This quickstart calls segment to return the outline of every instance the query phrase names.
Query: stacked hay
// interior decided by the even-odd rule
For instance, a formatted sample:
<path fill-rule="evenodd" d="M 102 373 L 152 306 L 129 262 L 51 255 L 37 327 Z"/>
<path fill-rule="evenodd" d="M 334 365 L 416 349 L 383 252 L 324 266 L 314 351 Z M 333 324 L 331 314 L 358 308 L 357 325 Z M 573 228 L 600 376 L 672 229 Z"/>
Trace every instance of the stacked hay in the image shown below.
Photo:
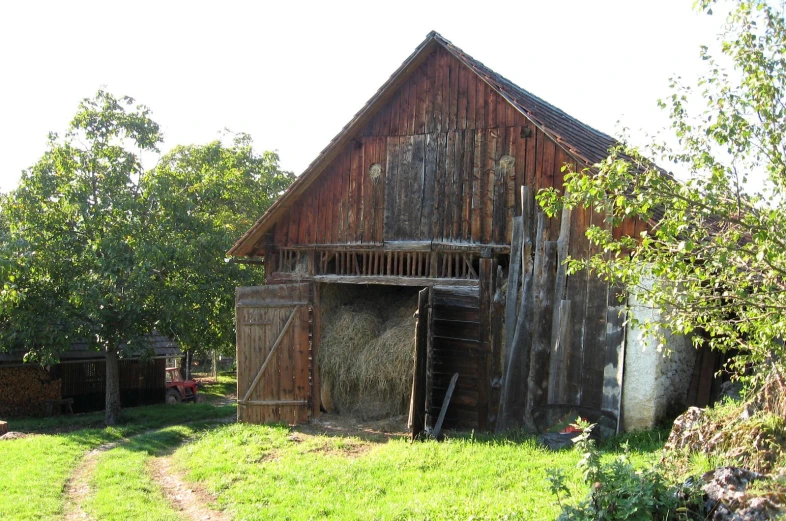
<path fill-rule="evenodd" d="M 322 405 L 327 411 L 355 415 L 365 420 L 376 419 L 403 414 L 407 411 L 411 387 L 413 363 L 415 323 L 414 313 L 417 307 L 417 292 L 414 288 L 350 286 L 330 284 L 322 288 L 322 334 L 318 359 L 321 378 Z"/>

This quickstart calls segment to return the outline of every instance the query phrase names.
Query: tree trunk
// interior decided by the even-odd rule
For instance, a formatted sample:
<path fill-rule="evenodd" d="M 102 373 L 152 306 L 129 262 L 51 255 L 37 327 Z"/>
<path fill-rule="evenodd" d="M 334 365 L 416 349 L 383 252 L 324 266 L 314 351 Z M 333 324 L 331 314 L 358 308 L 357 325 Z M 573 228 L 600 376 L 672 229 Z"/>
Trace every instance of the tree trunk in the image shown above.
<path fill-rule="evenodd" d="M 180 362 L 181 376 L 186 380 L 191 380 L 191 373 L 192 351 L 187 349 L 183 354 Z"/>
<path fill-rule="evenodd" d="M 106 376 L 105 381 L 106 385 L 105 400 L 105 425 L 114 425 L 118 422 L 121 412 L 120 393 L 119 370 L 118 354 L 116 349 L 112 346 L 107 346 L 106 351 Z"/>

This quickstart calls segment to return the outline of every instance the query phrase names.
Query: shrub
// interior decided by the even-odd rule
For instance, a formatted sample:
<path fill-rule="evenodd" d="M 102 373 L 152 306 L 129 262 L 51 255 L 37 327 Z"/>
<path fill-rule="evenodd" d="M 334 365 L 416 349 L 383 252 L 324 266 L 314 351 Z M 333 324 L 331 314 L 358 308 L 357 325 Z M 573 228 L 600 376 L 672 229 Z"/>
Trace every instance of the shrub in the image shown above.
<path fill-rule="evenodd" d="M 609 463 L 603 463 L 599 452 L 590 436 L 593 425 L 579 420 L 576 425 L 583 431 L 574 441 L 577 449 L 584 453 L 578 465 L 583 471 L 583 480 L 590 488 L 587 496 L 573 505 L 566 501 L 571 494 L 560 471 L 549 470 L 550 491 L 556 495 L 562 511 L 557 521 L 592 521 L 641 520 L 670 521 L 700 519 L 700 496 L 697 489 L 691 486 L 674 486 L 654 467 L 637 472 L 629 462 L 626 455 L 617 457 Z M 627 443 L 624 447 L 627 454 Z"/>

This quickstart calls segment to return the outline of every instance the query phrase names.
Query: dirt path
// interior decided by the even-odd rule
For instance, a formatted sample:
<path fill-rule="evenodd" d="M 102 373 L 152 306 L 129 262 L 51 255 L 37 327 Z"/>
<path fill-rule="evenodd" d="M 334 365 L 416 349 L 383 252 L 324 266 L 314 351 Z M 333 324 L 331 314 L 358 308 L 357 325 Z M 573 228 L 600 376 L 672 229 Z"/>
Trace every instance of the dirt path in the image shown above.
<path fill-rule="evenodd" d="M 65 489 L 66 504 L 64 521 L 76 521 L 90 519 L 90 516 L 83 510 L 82 505 L 90 493 L 90 488 L 89 481 L 96 466 L 97 460 L 99 455 L 117 446 L 121 441 L 117 441 L 102 445 L 92 450 L 88 451 L 77 466 L 74 472 L 67 481 Z"/>
<path fill-rule="evenodd" d="M 180 477 L 169 473 L 170 466 L 169 456 L 152 458 L 150 468 L 152 477 L 161 487 L 165 495 L 175 507 L 186 515 L 189 520 L 217 520 L 230 519 L 222 514 L 209 509 L 206 504 L 213 499 L 205 494 L 199 495 L 188 488 Z M 81 506 L 90 494 L 90 479 L 95 469 L 98 458 L 101 454 L 131 440 L 136 437 L 150 434 L 171 426 L 167 426 L 146 430 L 124 439 L 104 444 L 87 452 L 77 465 L 75 470 L 66 482 L 65 489 L 65 521 L 82 521 L 91 518 Z M 228 423 L 235 420 L 234 416 L 212 420 L 201 420 L 179 424 L 184 425 L 207 422 Z M 190 501 L 184 500 L 184 505 L 189 508 L 181 507 L 176 491 L 181 489 L 190 495 Z M 202 511 L 200 515 L 193 515 L 191 510 L 195 510 L 202 500 L 201 507 Z M 156 468 L 167 469 L 163 474 L 157 473 Z M 170 476 L 172 480 L 163 479 Z"/>
<path fill-rule="evenodd" d="M 176 469 L 172 461 L 172 456 L 164 456 L 151 459 L 148 465 L 151 477 L 160 487 L 166 497 L 175 508 L 187 519 L 193 521 L 202 521 L 206 520 L 217 521 L 229 521 L 230 517 L 223 512 L 212 509 L 208 506 L 215 499 L 210 494 L 199 488 L 185 482 L 182 476 Z"/>

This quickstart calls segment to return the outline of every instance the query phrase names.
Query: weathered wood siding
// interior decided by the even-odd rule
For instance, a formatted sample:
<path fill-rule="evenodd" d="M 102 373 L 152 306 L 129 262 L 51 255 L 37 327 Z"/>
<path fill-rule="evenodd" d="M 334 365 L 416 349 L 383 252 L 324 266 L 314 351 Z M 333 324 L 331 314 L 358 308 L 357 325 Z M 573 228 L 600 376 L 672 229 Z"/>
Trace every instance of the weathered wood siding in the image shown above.
<path fill-rule="evenodd" d="M 569 158 L 556 145 L 473 72 L 440 47 L 421 65 L 357 136 L 332 162 L 275 227 L 273 243 L 278 247 L 319 244 L 377 243 L 393 240 L 434 240 L 483 244 L 508 244 L 510 240 L 510 220 L 520 207 L 519 188 L 523 183 L 535 189 L 562 185 L 561 165 Z M 373 180 L 370 174 L 372 165 L 379 165 L 380 176 Z"/>

